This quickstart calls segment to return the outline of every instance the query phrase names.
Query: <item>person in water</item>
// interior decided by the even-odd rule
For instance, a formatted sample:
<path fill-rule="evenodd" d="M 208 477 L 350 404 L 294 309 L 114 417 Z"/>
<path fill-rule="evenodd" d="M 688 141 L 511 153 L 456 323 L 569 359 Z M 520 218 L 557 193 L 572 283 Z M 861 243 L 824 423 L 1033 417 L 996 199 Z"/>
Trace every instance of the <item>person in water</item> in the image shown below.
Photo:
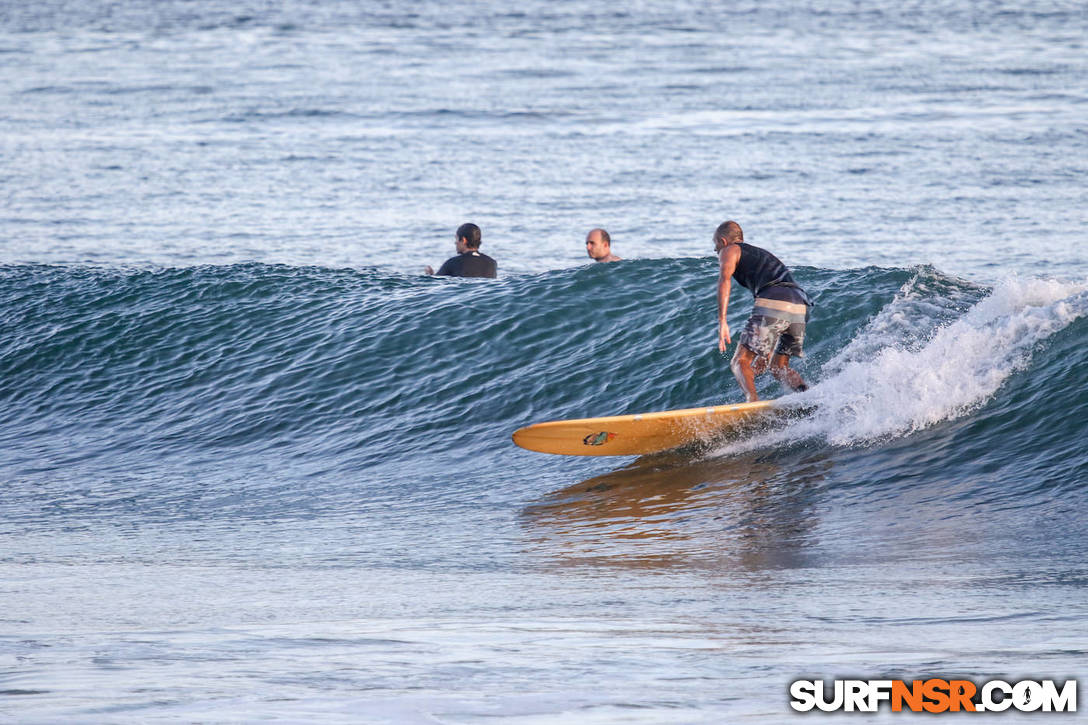
<path fill-rule="evenodd" d="M 429 265 L 424 269 L 428 275 L 434 274 L 447 276 L 464 277 L 497 278 L 497 262 L 489 256 L 481 253 L 479 249 L 481 242 L 481 230 L 477 225 L 470 223 L 465 223 L 458 228 L 455 234 L 457 255 L 445 261 L 436 274 Z"/>
<path fill-rule="evenodd" d="M 714 232 L 714 243 L 720 264 L 718 287 L 719 350 L 724 353 L 731 339 L 727 318 L 732 279 L 751 291 L 755 299 L 753 311 L 742 333 L 730 366 L 749 403 L 758 400 L 754 378 L 769 369 L 774 377 L 797 392 L 808 389 L 800 374 L 789 366 L 791 357 L 803 357 L 803 344 L 805 329 L 812 300 L 795 281 L 787 267 L 775 256 L 762 248 L 744 243 L 742 228 L 734 221 L 725 221 Z"/>
<path fill-rule="evenodd" d="M 611 252 L 610 243 L 610 237 L 607 231 L 602 228 L 595 228 L 588 233 L 586 239 L 586 248 L 588 256 L 596 262 L 612 262 L 621 261 L 621 258 Z"/>

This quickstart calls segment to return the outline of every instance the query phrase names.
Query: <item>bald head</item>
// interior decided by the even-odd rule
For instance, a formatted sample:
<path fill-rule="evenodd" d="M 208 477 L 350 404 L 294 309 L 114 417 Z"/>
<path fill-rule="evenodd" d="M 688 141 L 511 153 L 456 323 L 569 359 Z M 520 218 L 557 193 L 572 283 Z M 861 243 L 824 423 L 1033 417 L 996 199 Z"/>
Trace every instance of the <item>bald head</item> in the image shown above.
<path fill-rule="evenodd" d="M 603 262 L 618 261 L 619 258 L 612 255 L 610 245 L 610 236 L 607 231 L 602 228 L 595 228 L 588 233 L 586 239 L 586 247 L 588 256 L 598 262 Z"/>

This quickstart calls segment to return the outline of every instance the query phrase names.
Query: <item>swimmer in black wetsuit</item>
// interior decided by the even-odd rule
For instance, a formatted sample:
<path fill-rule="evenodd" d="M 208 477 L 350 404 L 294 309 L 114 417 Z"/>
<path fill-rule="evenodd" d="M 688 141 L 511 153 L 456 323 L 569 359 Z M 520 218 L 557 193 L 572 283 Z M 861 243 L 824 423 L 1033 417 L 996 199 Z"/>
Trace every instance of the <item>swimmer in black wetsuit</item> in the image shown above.
<path fill-rule="evenodd" d="M 457 255 L 445 261 L 436 274 L 429 265 L 425 270 L 428 275 L 432 274 L 459 277 L 497 278 L 497 262 L 492 258 L 479 252 L 479 248 L 481 241 L 481 231 L 477 225 L 471 223 L 461 224 L 455 235 Z"/>
<path fill-rule="evenodd" d="M 746 325 L 731 363 L 731 368 L 749 403 L 758 400 L 754 379 L 769 368 L 773 376 L 796 391 L 808 390 L 806 385 L 798 372 L 789 367 L 790 357 L 803 357 L 803 340 L 812 300 L 794 280 L 791 273 L 779 259 L 766 250 L 743 242 L 743 231 L 735 221 L 726 221 L 718 227 L 714 235 L 715 250 L 719 255 L 720 273 L 718 285 L 719 351 L 724 352 L 731 339 L 726 317 L 732 279 L 752 291 L 755 301 L 753 312 Z"/>

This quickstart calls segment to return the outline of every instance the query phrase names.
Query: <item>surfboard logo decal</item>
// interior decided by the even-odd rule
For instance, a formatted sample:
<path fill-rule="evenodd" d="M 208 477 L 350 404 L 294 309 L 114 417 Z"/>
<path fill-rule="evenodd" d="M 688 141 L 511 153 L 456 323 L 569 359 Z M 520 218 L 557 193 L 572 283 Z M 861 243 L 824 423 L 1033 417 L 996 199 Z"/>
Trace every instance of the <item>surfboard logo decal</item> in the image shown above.
<path fill-rule="evenodd" d="M 583 440 L 583 444 L 589 446 L 600 446 L 615 438 L 617 434 L 604 431 L 598 433 L 587 435 Z"/>

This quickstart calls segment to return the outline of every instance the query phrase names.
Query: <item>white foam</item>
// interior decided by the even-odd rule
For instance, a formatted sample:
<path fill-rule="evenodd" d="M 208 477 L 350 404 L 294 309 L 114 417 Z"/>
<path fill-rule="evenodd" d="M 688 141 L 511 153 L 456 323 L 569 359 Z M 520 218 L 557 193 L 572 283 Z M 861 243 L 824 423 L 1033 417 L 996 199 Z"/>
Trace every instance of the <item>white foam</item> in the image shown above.
<path fill-rule="evenodd" d="M 831 373 L 806 393 L 791 396 L 798 401 L 818 405 L 816 412 L 781 429 L 760 435 L 741 444 L 742 450 L 819 437 L 835 445 L 849 445 L 900 436 L 964 415 L 986 403 L 1015 371 L 1026 368 L 1037 345 L 1088 312 L 1088 284 L 1039 279 L 1007 279 L 961 316 L 932 330 L 935 317 L 911 304 L 909 285 L 824 368 Z M 928 326 L 933 335 L 920 341 L 905 331 Z M 720 453 L 737 453 L 737 444 L 728 444 Z"/>

